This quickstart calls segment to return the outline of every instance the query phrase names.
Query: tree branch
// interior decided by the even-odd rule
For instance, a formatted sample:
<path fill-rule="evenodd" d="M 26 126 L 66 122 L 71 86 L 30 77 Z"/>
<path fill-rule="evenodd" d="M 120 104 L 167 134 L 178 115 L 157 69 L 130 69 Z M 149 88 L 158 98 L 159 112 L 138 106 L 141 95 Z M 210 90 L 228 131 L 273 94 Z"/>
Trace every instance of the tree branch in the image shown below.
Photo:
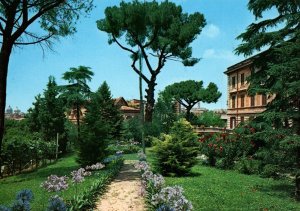
<path fill-rule="evenodd" d="M 28 42 L 15 42 L 16 45 L 27 45 L 36 44 L 47 40 L 53 36 L 53 34 L 49 34 L 49 35 L 41 37 L 42 38 L 36 37 L 33 38 L 37 39 L 36 41 Z M 33 36 L 28 34 L 29 33 L 25 33 L 28 35 L 33 37 Z"/>
<path fill-rule="evenodd" d="M 141 72 L 136 68 L 135 64 L 136 64 L 137 59 L 134 59 L 132 65 L 131 66 L 136 73 L 140 75 L 141 75 L 142 78 L 147 84 L 151 82 L 150 81 L 143 73 L 139 73 Z M 136 51 L 135 54 L 137 54 Z"/>
<path fill-rule="evenodd" d="M 59 1 L 54 1 L 44 5 L 37 13 L 28 20 L 27 21 L 23 21 L 22 24 L 18 30 L 13 33 L 12 37 L 14 41 L 16 41 L 26 29 L 27 27 L 44 14 L 50 10 L 58 6 L 65 1 L 63 0 L 57 0 Z"/>
<path fill-rule="evenodd" d="M 23 16 L 22 25 L 28 21 L 28 4 L 27 0 L 23 0 L 23 5 L 22 10 Z"/>
<path fill-rule="evenodd" d="M 152 75 L 156 73 L 154 72 L 152 67 L 148 58 L 148 56 L 145 51 L 145 49 L 139 41 L 140 40 L 136 40 L 136 42 L 138 45 L 140 49 L 144 59 L 146 63 L 148 69 Z"/>
<path fill-rule="evenodd" d="M 185 104 L 181 99 L 177 99 L 177 100 L 180 104 L 186 108 L 189 106 Z"/>
<path fill-rule="evenodd" d="M 124 50 L 125 50 L 132 53 L 132 54 L 136 54 L 136 52 L 131 49 L 128 48 L 122 45 L 120 44 L 122 43 L 119 43 L 115 36 L 112 34 L 112 36 L 114 40 L 119 46 L 120 47 Z"/>

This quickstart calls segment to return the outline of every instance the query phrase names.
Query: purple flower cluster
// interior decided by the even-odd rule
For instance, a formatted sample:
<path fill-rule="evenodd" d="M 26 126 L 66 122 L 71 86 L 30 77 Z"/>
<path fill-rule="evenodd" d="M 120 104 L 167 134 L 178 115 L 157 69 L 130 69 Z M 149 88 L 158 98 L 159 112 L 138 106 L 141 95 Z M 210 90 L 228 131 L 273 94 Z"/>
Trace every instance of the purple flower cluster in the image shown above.
<path fill-rule="evenodd" d="M 73 183 L 80 183 L 84 181 L 84 177 L 86 176 L 90 176 L 91 174 L 91 172 L 87 171 L 83 168 L 81 168 L 77 170 L 71 172 L 72 180 Z"/>
<path fill-rule="evenodd" d="M 68 177 L 65 176 L 59 177 L 56 175 L 50 175 L 45 182 L 41 183 L 41 187 L 42 187 L 49 192 L 57 192 L 62 190 L 66 190 L 68 187 L 68 182 L 67 184 Z"/>
<path fill-rule="evenodd" d="M 146 191 L 147 193 L 147 188 L 149 185 L 153 188 L 155 192 L 159 192 L 163 186 L 165 181 L 162 175 L 158 174 L 154 174 L 150 169 L 149 165 L 144 161 L 140 161 L 135 164 L 135 168 L 141 171 L 142 173 L 142 181 L 141 185 L 140 194 L 141 196 L 145 196 Z"/>
<path fill-rule="evenodd" d="M 163 204 L 167 205 L 175 210 L 180 210 L 189 211 L 193 209 L 192 204 L 184 197 L 183 192 L 183 188 L 179 186 L 175 186 L 173 187 L 168 187 L 164 188 L 158 193 L 153 195 L 151 200 L 153 205 L 156 206 Z"/>
<path fill-rule="evenodd" d="M 105 165 L 101 163 L 98 163 L 94 164 L 90 166 L 86 166 L 85 169 L 88 170 L 99 170 L 105 167 Z"/>
<path fill-rule="evenodd" d="M 179 186 L 167 187 L 163 188 L 165 181 L 162 175 L 158 174 L 154 174 L 150 169 L 149 165 L 144 161 L 140 161 L 135 164 L 135 168 L 142 172 L 142 180 L 140 192 L 141 196 L 145 196 L 148 194 L 152 195 L 151 200 L 151 204 L 158 208 L 164 206 L 168 207 L 169 211 L 170 210 L 189 211 L 193 209 L 192 204 L 184 197 L 183 192 L 183 188 Z M 151 189 L 148 188 L 151 187 Z"/>
<path fill-rule="evenodd" d="M 140 161 L 134 164 L 134 166 L 135 168 L 143 172 L 150 170 L 150 168 L 148 164 L 146 164 L 148 163 L 144 161 Z"/>

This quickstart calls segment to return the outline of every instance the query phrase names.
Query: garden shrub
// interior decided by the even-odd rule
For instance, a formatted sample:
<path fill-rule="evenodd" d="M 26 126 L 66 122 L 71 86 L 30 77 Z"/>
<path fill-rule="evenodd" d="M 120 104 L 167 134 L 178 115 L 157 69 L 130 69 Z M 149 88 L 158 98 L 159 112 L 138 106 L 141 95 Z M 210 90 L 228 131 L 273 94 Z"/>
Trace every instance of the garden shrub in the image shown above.
<path fill-rule="evenodd" d="M 278 178 L 279 167 L 276 165 L 270 164 L 268 164 L 264 166 L 262 170 L 261 175 L 263 177 L 267 177 Z"/>
<path fill-rule="evenodd" d="M 140 147 L 139 146 L 134 144 L 128 143 L 129 144 L 119 145 L 113 145 L 113 144 L 108 146 L 107 151 L 108 149 L 109 154 L 116 154 L 117 152 L 122 151 L 123 154 L 128 154 L 137 153 L 140 149 Z"/>
<path fill-rule="evenodd" d="M 30 211 L 30 203 L 34 198 L 34 196 L 31 190 L 27 189 L 25 189 L 20 191 L 19 191 L 16 196 L 16 198 L 11 207 L 7 207 L 2 205 L 0 205 L 0 211 Z"/>
<path fill-rule="evenodd" d="M 252 157 L 248 157 L 244 156 L 238 161 L 236 163 L 234 167 L 239 173 L 248 174 L 259 174 L 259 173 L 261 170 L 261 165 L 262 167 L 261 161 L 253 159 Z"/>
<path fill-rule="evenodd" d="M 154 138 L 154 145 L 153 149 L 154 155 L 154 166 L 157 171 L 164 175 L 176 175 L 181 176 L 190 173 L 192 167 L 197 163 L 197 158 L 199 145 L 197 141 L 197 134 L 193 133 L 193 128 L 187 120 L 183 119 L 178 120 L 180 121 L 175 122 L 173 126 L 169 135 L 163 134 L 160 139 Z"/>

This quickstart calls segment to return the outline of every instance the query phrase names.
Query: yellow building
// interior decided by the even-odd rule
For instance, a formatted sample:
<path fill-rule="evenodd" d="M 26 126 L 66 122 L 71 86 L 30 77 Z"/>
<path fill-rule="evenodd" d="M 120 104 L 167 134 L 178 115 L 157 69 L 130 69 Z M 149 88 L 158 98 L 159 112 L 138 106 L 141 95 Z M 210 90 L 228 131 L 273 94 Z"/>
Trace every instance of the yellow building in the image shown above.
<path fill-rule="evenodd" d="M 250 58 L 229 67 L 227 69 L 224 73 L 228 76 L 227 89 L 227 114 L 228 118 L 227 123 L 227 127 L 232 129 L 236 127 L 240 123 L 248 120 L 255 117 L 259 113 L 263 112 L 265 110 L 267 103 L 271 100 L 266 95 L 262 95 L 258 94 L 254 96 L 249 96 L 247 91 L 249 86 L 247 79 L 251 74 L 253 66 L 253 57 Z"/>

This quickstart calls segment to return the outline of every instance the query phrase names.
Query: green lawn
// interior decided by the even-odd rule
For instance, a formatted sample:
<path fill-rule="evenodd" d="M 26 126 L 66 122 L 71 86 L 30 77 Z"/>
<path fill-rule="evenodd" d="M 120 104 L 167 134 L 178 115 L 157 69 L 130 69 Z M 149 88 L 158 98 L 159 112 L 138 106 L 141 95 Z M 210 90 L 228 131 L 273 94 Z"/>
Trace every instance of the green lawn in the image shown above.
<path fill-rule="evenodd" d="M 44 210 L 43 207 L 47 205 L 47 201 L 50 196 L 55 195 L 54 193 L 47 193 L 44 189 L 40 188 L 40 184 L 45 181 L 45 180 L 49 175 L 54 174 L 61 176 L 65 175 L 71 178 L 70 172 L 80 167 L 75 161 L 75 156 L 71 156 L 61 159 L 56 163 L 48 166 L 44 168 L 39 169 L 35 172 L 23 174 L 6 178 L 0 180 L 0 204 L 9 205 L 14 199 L 16 194 L 19 190 L 26 189 L 32 189 L 34 196 L 34 200 L 32 204 L 32 209 L 37 211 Z M 92 176 L 86 177 L 85 181 L 77 186 L 78 193 L 91 185 L 95 180 L 98 176 L 94 174 Z M 76 195 L 76 189 L 72 184 L 68 190 L 62 192 L 61 196 L 65 199 L 69 199 L 75 195 Z M 104 170 L 100 170 L 99 172 L 104 172 Z"/>
<path fill-rule="evenodd" d="M 124 154 L 123 156 L 125 160 L 138 160 L 138 158 L 137 153 L 132 153 L 134 154 Z"/>
<path fill-rule="evenodd" d="M 210 167 L 199 165 L 192 168 L 193 176 L 187 177 L 165 177 L 167 186 L 179 185 L 184 188 L 184 195 L 192 202 L 195 211 L 206 210 L 224 210 L 228 211 L 243 210 L 260 210 L 264 211 L 275 210 L 300 210 L 300 203 L 295 201 L 292 197 L 294 187 L 292 182 L 287 180 L 278 180 L 262 178 L 255 175 L 246 175 L 238 173 L 234 171 L 225 171 Z M 153 159 L 153 155 L 150 148 L 147 151 L 147 159 L 150 163 Z"/>

